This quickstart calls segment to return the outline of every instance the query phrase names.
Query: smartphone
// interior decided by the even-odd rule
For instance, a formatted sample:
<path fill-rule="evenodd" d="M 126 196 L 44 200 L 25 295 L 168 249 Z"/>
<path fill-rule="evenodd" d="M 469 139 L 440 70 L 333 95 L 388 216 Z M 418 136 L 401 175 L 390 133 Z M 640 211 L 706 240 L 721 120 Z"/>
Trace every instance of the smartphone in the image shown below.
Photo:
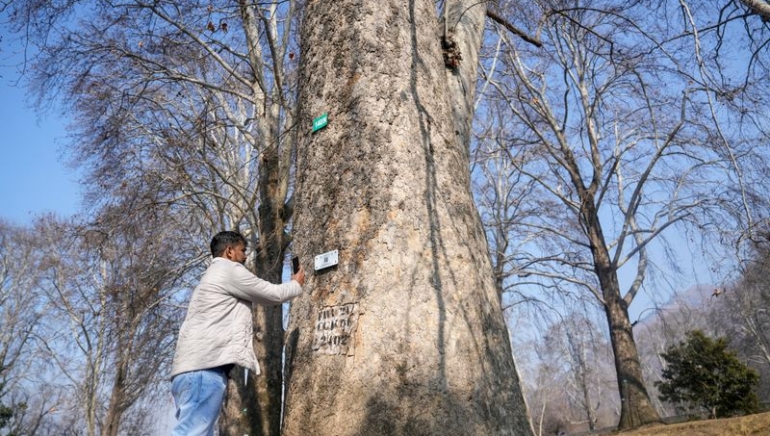
<path fill-rule="evenodd" d="M 300 266 L 299 259 L 296 255 L 292 258 L 292 262 L 293 274 L 296 274 L 299 270 Z"/>

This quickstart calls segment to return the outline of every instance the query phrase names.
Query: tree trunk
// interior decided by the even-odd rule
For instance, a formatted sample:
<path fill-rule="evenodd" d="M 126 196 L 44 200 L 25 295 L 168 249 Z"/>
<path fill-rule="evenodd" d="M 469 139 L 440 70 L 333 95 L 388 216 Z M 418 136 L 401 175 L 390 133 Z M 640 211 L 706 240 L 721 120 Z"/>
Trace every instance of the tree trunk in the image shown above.
<path fill-rule="evenodd" d="M 270 307 L 256 306 L 254 313 L 254 347 L 262 373 L 258 376 L 251 372 L 247 377 L 241 367 L 233 371 L 228 385 L 227 398 L 219 427 L 221 436 L 278 436 L 280 432 L 282 393 L 282 362 L 284 342 L 283 317 L 283 307 L 279 305 Z M 282 184 L 281 167 L 276 146 L 267 149 L 263 155 L 260 170 L 259 240 L 256 249 L 256 275 L 275 284 L 281 282 L 286 243 L 285 238 L 285 215 L 284 211 L 285 191 Z"/>
<path fill-rule="evenodd" d="M 615 358 L 615 364 L 621 399 L 621 414 L 618 429 L 625 430 L 639 427 L 647 424 L 661 422 L 660 417 L 652 405 L 644 383 L 639 357 L 628 315 L 627 306 L 622 297 L 606 301 L 605 310 L 611 335 L 611 341 Z"/>
<path fill-rule="evenodd" d="M 532 435 L 494 282 L 482 227 L 470 193 L 469 164 L 465 128 L 455 125 L 457 95 L 453 95 L 441 50 L 442 31 L 432 1 L 340 0 L 332 2 L 308 2 L 302 29 L 296 216 L 294 223 L 294 247 L 308 272 L 304 295 L 293 302 L 287 349 L 287 393 L 283 435 Z M 314 257 L 337 249 L 338 264 L 314 272 Z M 311 134 L 312 118 L 329 113 L 329 126 Z M 476 52 L 463 54 L 464 61 L 475 62 Z"/>
<path fill-rule="evenodd" d="M 594 260 L 594 265 L 602 292 L 605 313 L 609 328 L 621 401 L 621 413 L 618 430 L 626 430 L 661 421 L 660 417 L 652 405 L 644 383 L 640 361 L 628 314 L 628 303 L 622 298 L 616 269 L 611 266 L 609 252 L 604 242 L 604 237 L 592 194 L 585 194 L 583 198 L 583 214 Z"/>
<path fill-rule="evenodd" d="M 115 377 L 112 388 L 108 407 L 104 421 L 104 430 L 102 434 L 105 436 L 118 436 L 123 412 L 124 393 L 126 377 L 126 367 L 122 358 L 116 366 Z"/>
<path fill-rule="evenodd" d="M 280 434 L 280 419 L 282 391 L 281 359 L 283 346 L 282 306 L 267 307 L 257 306 L 254 315 L 254 348 L 259 361 L 261 372 L 259 376 L 249 371 L 247 375 L 243 368 L 237 367 L 231 371 L 227 389 L 226 399 L 219 427 L 221 436 L 253 435 L 258 436 L 276 436 Z"/>

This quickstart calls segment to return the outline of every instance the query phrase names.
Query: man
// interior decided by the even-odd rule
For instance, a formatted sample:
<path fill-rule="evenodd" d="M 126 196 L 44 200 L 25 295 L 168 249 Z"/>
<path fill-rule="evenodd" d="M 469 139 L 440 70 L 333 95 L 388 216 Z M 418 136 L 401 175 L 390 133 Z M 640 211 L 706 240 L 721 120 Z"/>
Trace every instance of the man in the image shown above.
<path fill-rule="evenodd" d="M 259 368 L 253 348 L 252 303 L 267 305 L 280 304 L 299 295 L 306 276 L 302 268 L 292 276 L 290 282 L 278 285 L 260 279 L 244 267 L 247 244 L 245 238 L 237 232 L 223 231 L 214 236 L 210 246 L 213 259 L 198 285 L 193 292 L 186 316 L 180 330 L 171 374 L 172 380 L 172 393 L 176 406 L 177 425 L 172 432 L 172 436 L 211 436 L 223 402 L 229 369 L 236 365 L 252 370 L 255 374 L 259 374 Z"/>

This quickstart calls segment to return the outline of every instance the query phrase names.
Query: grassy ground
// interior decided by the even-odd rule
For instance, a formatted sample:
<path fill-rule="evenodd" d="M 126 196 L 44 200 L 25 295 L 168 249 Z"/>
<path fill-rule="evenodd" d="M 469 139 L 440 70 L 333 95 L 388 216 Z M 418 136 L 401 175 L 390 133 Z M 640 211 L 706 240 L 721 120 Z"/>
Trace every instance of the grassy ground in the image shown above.
<path fill-rule="evenodd" d="M 770 436 L 770 412 L 742 417 L 725 419 L 696 421 L 674 424 L 647 427 L 631 431 L 612 434 L 619 436 Z"/>

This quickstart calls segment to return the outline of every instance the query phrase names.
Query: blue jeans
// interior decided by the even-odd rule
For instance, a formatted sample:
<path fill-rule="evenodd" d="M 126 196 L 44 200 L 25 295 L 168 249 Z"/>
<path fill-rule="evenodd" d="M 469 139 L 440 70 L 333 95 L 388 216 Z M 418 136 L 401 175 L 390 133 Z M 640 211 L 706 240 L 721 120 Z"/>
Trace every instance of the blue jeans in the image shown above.
<path fill-rule="evenodd" d="M 198 370 L 175 375 L 172 381 L 172 393 L 176 407 L 176 417 L 178 421 L 172 432 L 172 436 L 213 436 L 214 428 L 222 406 L 227 383 L 227 376 L 223 370 L 217 369 Z"/>

